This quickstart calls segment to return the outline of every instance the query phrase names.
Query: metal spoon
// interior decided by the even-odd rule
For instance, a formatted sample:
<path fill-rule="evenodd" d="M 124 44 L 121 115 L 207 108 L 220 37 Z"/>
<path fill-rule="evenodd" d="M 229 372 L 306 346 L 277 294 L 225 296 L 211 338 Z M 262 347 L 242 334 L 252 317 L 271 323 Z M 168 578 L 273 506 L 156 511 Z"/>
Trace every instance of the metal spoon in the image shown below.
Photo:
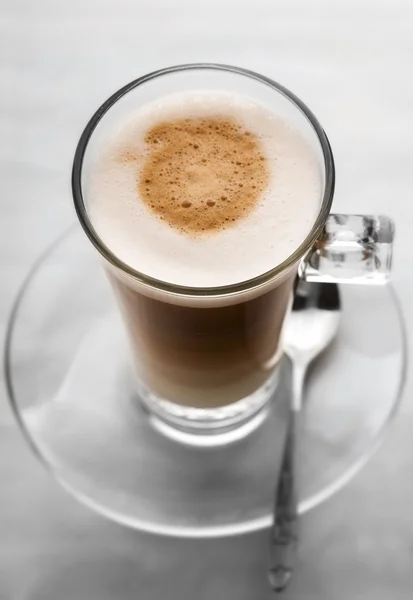
<path fill-rule="evenodd" d="M 292 311 L 286 323 L 284 338 L 285 351 L 292 364 L 292 377 L 289 421 L 280 474 L 276 490 L 274 505 L 274 519 L 271 531 L 269 581 L 274 592 L 281 592 L 286 588 L 291 578 L 296 556 L 298 537 L 298 517 L 295 472 L 295 461 L 299 415 L 302 407 L 303 390 L 307 371 L 310 364 L 332 341 L 338 329 L 340 317 L 340 299 L 337 284 L 313 283 L 299 280 L 295 294 Z"/>

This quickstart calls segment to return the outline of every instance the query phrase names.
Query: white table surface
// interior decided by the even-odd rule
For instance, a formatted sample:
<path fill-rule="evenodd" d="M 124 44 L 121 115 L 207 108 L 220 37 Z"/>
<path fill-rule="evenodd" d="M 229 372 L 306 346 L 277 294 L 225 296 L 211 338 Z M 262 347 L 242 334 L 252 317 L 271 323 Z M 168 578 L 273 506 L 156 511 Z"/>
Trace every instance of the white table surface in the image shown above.
<path fill-rule="evenodd" d="M 84 123 L 99 103 L 122 84 L 150 70 L 172 64 L 205 60 L 235 64 L 262 72 L 292 88 L 315 111 L 327 131 L 335 152 L 338 175 L 335 210 L 388 213 L 397 223 L 394 281 L 406 315 L 409 337 L 413 333 L 411 249 L 413 225 L 413 6 L 409 0 L 281 0 L 213 0 L 207 1 L 175 0 L 96 0 L 63 2 L 54 0 L 2 0 L 0 20 L 0 181 L 1 191 L 0 248 L 1 276 L 0 311 L 2 333 L 15 293 L 34 257 L 74 218 L 69 188 L 69 170 L 75 144 Z M 160 538 L 125 529 L 92 514 L 61 490 L 31 455 L 15 425 L 2 388 L 0 399 L 0 600 L 51 600 L 210 599 L 243 600 L 271 598 L 265 577 L 267 532 L 227 540 L 191 541 Z M 410 600 L 413 596 L 413 420 L 412 384 L 408 382 L 401 410 L 387 440 L 369 464 L 343 492 L 304 518 L 299 570 L 286 598 L 313 600 Z"/>

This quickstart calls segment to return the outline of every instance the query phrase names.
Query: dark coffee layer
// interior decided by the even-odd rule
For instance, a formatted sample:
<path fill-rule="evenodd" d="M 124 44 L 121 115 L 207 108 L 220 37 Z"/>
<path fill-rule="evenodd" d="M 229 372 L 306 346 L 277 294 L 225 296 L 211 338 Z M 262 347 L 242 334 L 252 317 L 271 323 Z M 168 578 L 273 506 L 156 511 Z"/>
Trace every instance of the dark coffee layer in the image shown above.
<path fill-rule="evenodd" d="M 179 404 L 201 408 L 212 408 L 236 402 L 248 396 L 264 385 L 276 367 L 280 356 L 280 335 L 291 292 L 295 271 L 290 277 L 276 288 L 252 300 L 226 307 L 200 308 L 185 307 L 158 301 L 141 294 L 111 274 L 110 279 L 118 297 L 129 334 L 140 380 L 149 389 L 160 397 Z"/>

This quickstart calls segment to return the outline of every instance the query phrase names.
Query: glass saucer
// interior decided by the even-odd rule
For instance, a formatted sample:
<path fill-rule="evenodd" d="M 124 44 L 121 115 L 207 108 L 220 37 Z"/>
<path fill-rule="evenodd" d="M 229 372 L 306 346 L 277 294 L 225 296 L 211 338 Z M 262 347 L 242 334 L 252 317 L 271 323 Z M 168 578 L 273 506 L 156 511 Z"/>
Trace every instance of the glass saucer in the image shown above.
<path fill-rule="evenodd" d="M 169 535 L 202 537 L 235 534 L 264 528 L 270 524 L 275 484 L 284 440 L 274 434 L 275 424 L 286 418 L 289 400 L 282 387 L 288 385 L 289 365 L 285 361 L 278 399 L 251 432 L 236 441 L 223 440 L 219 446 L 194 446 L 174 439 L 159 429 L 136 397 L 129 368 L 126 341 L 112 294 L 94 250 L 76 227 L 63 234 L 35 263 L 18 296 L 10 320 L 6 345 L 6 378 L 11 401 L 18 420 L 30 444 L 56 479 L 79 500 L 101 513 L 121 523 L 143 530 Z M 343 315 L 339 334 L 330 349 L 316 363 L 308 378 L 299 449 L 298 482 L 301 512 L 305 512 L 319 504 L 338 490 L 358 471 L 375 449 L 398 404 L 404 380 L 406 353 L 403 321 L 396 298 L 390 286 L 349 286 L 341 286 Z"/>

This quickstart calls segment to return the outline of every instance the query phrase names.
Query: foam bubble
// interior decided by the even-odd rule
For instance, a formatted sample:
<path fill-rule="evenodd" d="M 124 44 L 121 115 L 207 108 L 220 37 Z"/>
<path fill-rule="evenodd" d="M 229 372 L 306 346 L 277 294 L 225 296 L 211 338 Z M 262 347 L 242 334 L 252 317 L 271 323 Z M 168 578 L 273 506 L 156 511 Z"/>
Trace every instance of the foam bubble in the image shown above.
<path fill-rule="evenodd" d="M 99 235 L 115 255 L 135 269 L 158 279 L 178 284 L 197 287 L 225 285 L 245 280 L 269 270 L 287 258 L 302 242 L 312 227 L 319 209 L 321 194 L 320 173 L 315 155 L 303 137 L 286 122 L 264 107 L 245 97 L 225 92 L 206 92 L 176 94 L 142 107 L 128 118 L 103 148 L 92 174 L 89 189 L 89 201 L 92 220 Z"/>

